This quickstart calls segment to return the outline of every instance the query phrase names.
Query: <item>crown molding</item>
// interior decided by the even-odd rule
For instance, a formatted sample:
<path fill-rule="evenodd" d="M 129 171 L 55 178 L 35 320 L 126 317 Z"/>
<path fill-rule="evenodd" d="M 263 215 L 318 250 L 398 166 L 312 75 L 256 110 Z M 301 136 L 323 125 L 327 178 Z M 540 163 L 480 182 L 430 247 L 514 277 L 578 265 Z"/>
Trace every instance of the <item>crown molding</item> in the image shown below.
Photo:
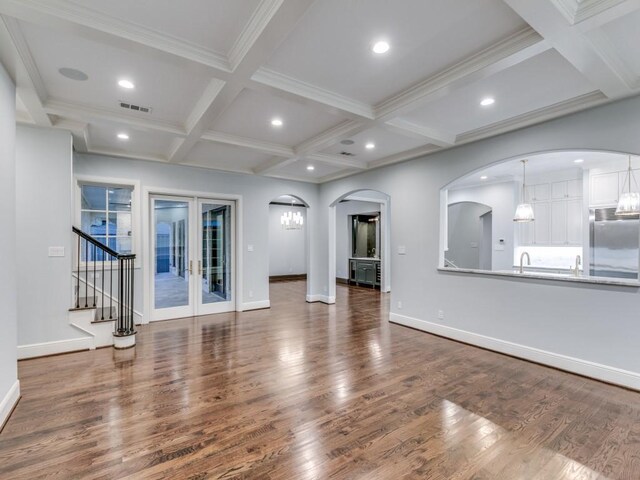
<path fill-rule="evenodd" d="M 278 173 L 268 173 L 263 175 L 267 177 L 285 180 L 302 182 L 305 183 L 318 184 L 322 183 L 321 179 L 309 177 L 308 178 L 304 178 L 297 176 Z M 302 205 L 294 205 L 294 207 L 305 207 Z"/>
<path fill-rule="evenodd" d="M 609 98 L 600 91 L 595 91 L 545 107 L 476 129 L 464 133 L 457 136 L 456 144 L 466 143 L 501 134 L 514 130 L 563 116 L 598 105 L 607 101 Z"/>
<path fill-rule="evenodd" d="M 185 136 L 187 133 L 184 128 L 177 124 L 156 119 L 152 120 L 124 114 L 115 110 L 104 108 L 72 103 L 57 99 L 51 98 L 44 105 L 44 110 L 48 113 L 58 115 L 68 116 L 72 118 L 83 120 L 100 119 L 121 123 L 147 131 L 167 133 L 179 136 Z"/>
<path fill-rule="evenodd" d="M 441 147 L 445 147 L 452 146 L 455 142 L 455 134 L 427 127 L 421 126 L 400 118 L 396 118 L 385 122 L 389 130 L 394 131 L 400 134 L 408 135 L 414 138 L 419 138 Z"/>
<path fill-rule="evenodd" d="M 95 148 L 91 148 L 85 153 L 89 154 L 115 157 L 129 159 L 133 159 L 151 161 L 157 162 L 168 163 L 168 159 L 164 156 L 148 154 L 141 154 L 130 152 L 121 152 L 116 150 L 108 149 Z"/>
<path fill-rule="evenodd" d="M 200 139 L 207 141 L 224 144 L 247 148 L 277 156 L 286 157 L 290 157 L 295 156 L 293 148 L 288 146 L 274 143 L 257 140 L 246 137 L 238 136 L 221 132 L 211 131 L 205 131 Z"/>
<path fill-rule="evenodd" d="M 251 78 L 253 82 L 279 90 L 307 100 L 331 107 L 333 109 L 365 119 L 374 120 L 374 114 L 373 107 L 367 104 L 335 93 L 275 71 L 266 67 L 262 67 L 255 72 Z"/>
<path fill-rule="evenodd" d="M 588 19 L 600 14 L 607 10 L 625 2 L 627 0 L 550 0 L 553 5 L 557 8 L 571 25 L 574 25 Z"/>
<path fill-rule="evenodd" d="M 78 4 L 69 0 L 3 0 L 0 9 L 3 13 L 28 20 L 33 12 L 60 19 L 75 25 L 79 25 L 140 44 L 205 65 L 211 68 L 227 73 L 231 73 L 231 67 L 229 61 L 225 55 L 202 47 L 186 40 L 177 38 L 156 30 L 131 22 L 124 21 Z"/>
<path fill-rule="evenodd" d="M 459 88 L 472 82 L 501 71 L 550 49 L 550 47 L 538 33 L 530 27 L 526 27 L 497 43 L 438 73 L 391 97 L 375 106 L 374 110 L 376 119 L 388 119 L 396 116 L 405 109 L 415 109 L 417 103 L 439 91 L 443 94 L 450 93 L 453 88 Z"/>
<path fill-rule="evenodd" d="M 355 158 L 329 154 L 319 153 L 312 153 L 304 156 L 304 158 L 317 162 L 340 167 L 364 170 L 368 168 L 367 163 Z"/>
<path fill-rule="evenodd" d="M 211 106 L 218 96 L 227 82 L 214 78 L 209 81 L 205 89 L 205 90 L 192 109 L 185 122 L 185 130 L 190 133 L 207 113 Z"/>
<path fill-rule="evenodd" d="M 266 175 L 285 166 L 289 165 L 298 161 L 299 157 L 294 156 L 286 158 L 280 157 L 273 157 L 257 166 L 252 169 L 253 173 L 259 175 Z"/>
<path fill-rule="evenodd" d="M 228 61 L 233 72 L 238 67 L 246 55 L 252 48 L 259 37 L 270 22 L 282 4 L 284 0 L 262 0 L 258 6 L 254 11 L 250 19 L 228 53 Z"/>
<path fill-rule="evenodd" d="M 295 147 L 294 150 L 296 154 L 301 155 L 321 150 L 335 144 L 340 138 L 350 136 L 367 128 L 367 125 L 354 120 L 347 120 L 311 138 Z"/>
<path fill-rule="evenodd" d="M 345 169 L 345 170 L 324 176 L 324 177 L 319 178 L 317 183 L 322 184 L 343 178 L 359 173 L 351 169 Z"/>
<path fill-rule="evenodd" d="M 370 168 L 375 168 L 396 163 L 415 158 L 432 153 L 442 149 L 438 145 L 428 144 L 413 149 L 398 153 L 369 163 Z"/>
<path fill-rule="evenodd" d="M 615 47 L 609 38 L 602 29 L 594 29 L 586 34 L 588 43 L 589 41 L 592 47 L 603 60 L 611 70 L 615 72 L 625 83 L 631 90 L 638 90 L 640 87 L 640 76 L 634 73 L 633 68 L 627 64 L 618 54 Z"/>

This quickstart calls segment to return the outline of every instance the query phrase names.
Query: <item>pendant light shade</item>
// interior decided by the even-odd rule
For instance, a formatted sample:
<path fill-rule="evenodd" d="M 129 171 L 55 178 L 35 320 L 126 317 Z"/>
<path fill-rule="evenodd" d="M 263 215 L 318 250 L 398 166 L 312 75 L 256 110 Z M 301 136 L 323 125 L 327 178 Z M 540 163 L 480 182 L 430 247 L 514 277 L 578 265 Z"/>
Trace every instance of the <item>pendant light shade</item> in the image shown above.
<path fill-rule="evenodd" d="M 526 166 L 527 160 L 521 160 L 523 167 L 523 178 L 522 195 L 522 199 L 521 203 L 517 205 L 516 211 L 513 220 L 515 222 L 531 222 L 535 220 L 534 216 L 534 212 L 531 204 L 526 203 Z"/>
<path fill-rule="evenodd" d="M 623 187 L 623 192 L 620 196 L 615 214 L 617 216 L 635 216 L 640 215 L 640 193 L 637 192 L 638 188 L 636 180 L 631 167 L 631 156 L 629 156 L 628 168 Z M 631 184 L 632 178 L 635 185 L 635 191 L 631 192 Z M 625 192 L 625 187 L 627 187 Z"/>

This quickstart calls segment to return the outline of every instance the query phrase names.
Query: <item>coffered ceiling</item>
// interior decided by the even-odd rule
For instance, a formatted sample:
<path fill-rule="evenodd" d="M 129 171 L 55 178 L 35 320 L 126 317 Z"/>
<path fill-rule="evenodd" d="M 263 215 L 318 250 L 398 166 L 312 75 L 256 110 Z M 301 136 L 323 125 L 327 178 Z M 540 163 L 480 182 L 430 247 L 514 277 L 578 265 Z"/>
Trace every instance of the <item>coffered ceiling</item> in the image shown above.
<path fill-rule="evenodd" d="M 18 83 L 18 121 L 72 131 L 75 150 L 319 183 L 515 129 L 640 92 L 640 57 L 637 52 L 640 28 L 640 0 L 267 0 L 181 0 L 109 0 L 0 0 L 0 59 Z M 380 40 L 389 44 L 386 53 L 375 53 L 372 47 Z M 132 90 L 120 86 L 120 79 L 134 83 Z M 59 73 L 62 68 L 74 69 L 70 78 Z"/>

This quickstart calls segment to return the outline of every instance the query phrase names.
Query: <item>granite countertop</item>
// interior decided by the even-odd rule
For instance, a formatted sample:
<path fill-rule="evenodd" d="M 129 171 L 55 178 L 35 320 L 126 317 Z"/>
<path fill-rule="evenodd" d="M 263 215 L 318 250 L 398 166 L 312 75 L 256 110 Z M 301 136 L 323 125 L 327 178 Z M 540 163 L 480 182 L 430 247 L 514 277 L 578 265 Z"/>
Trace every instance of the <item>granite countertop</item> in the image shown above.
<path fill-rule="evenodd" d="M 593 277 L 575 276 L 571 274 L 527 271 L 520 273 L 518 271 L 511 270 L 493 271 L 472 269 L 456 268 L 447 268 L 439 267 L 437 271 L 452 273 L 463 273 L 483 275 L 500 276 L 535 279 L 542 280 L 549 280 L 569 282 L 632 287 L 639 288 L 640 284 L 639 280 L 633 280 L 605 277 Z"/>

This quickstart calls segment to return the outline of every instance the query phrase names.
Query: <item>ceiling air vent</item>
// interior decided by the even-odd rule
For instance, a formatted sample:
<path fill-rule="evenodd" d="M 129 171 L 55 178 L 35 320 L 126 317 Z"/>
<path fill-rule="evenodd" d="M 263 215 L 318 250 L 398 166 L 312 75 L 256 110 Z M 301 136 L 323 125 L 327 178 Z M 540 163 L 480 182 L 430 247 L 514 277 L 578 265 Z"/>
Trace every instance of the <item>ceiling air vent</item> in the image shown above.
<path fill-rule="evenodd" d="M 340 155 L 352 157 L 353 156 L 355 156 L 355 154 L 350 152 L 345 151 L 341 151 L 343 152 L 340 152 Z"/>
<path fill-rule="evenodd" d="M 120 101 L 119 103 L 120 107 L 130 110 L 137 111 L 144 113 L 151 113 L 153 108 L 149 107 L 145 107 L 128 103 L 126 102 Z"/>

